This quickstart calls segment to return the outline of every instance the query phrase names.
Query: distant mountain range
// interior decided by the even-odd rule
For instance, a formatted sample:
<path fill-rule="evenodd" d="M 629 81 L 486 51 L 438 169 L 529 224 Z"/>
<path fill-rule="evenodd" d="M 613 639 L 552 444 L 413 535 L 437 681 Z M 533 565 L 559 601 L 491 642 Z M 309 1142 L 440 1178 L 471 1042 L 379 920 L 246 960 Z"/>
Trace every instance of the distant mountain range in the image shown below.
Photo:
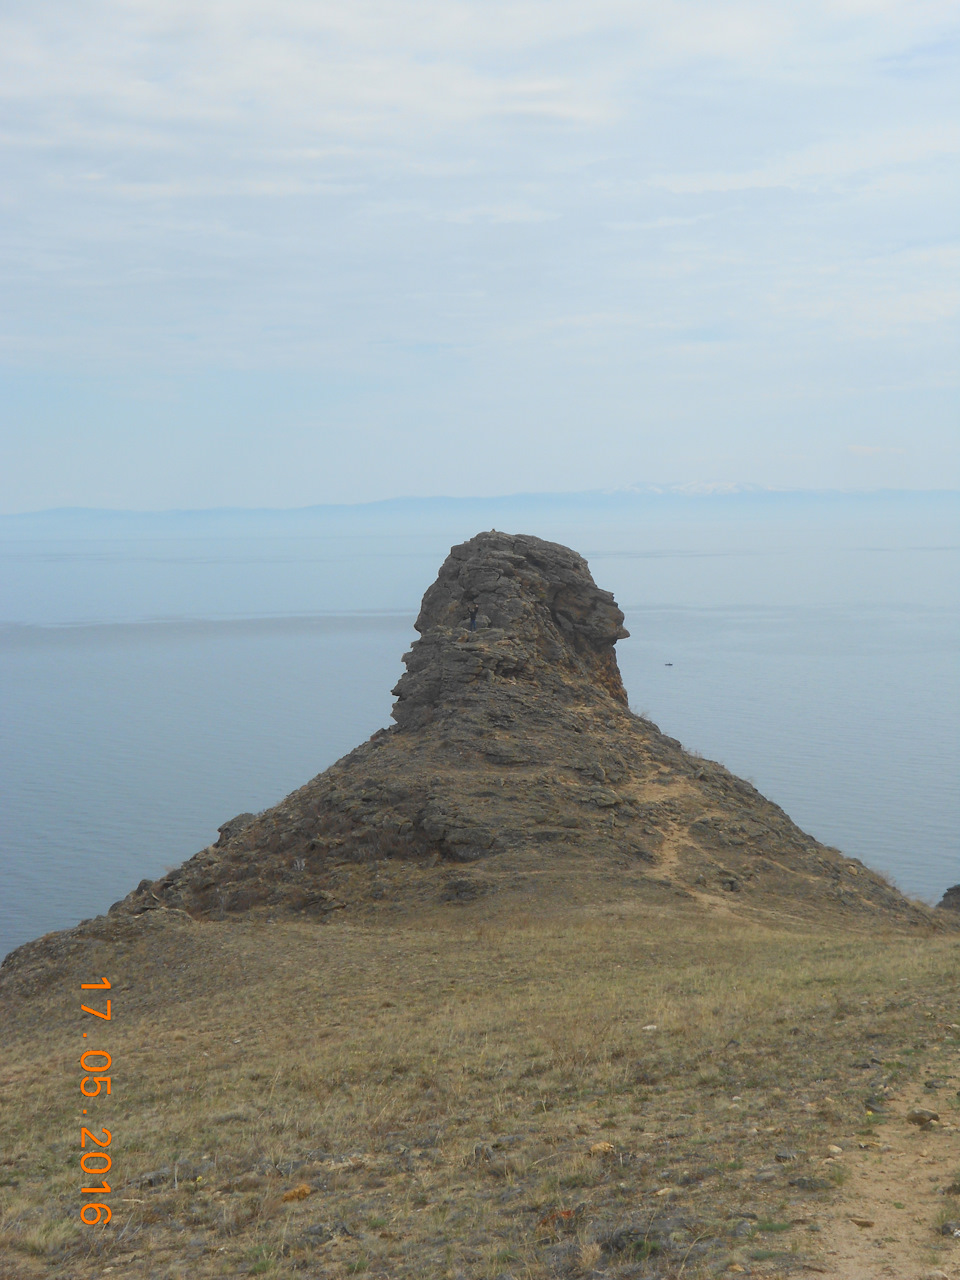
<path fill-rule="evenodd" d="M 35 512 L 0 515 L 0 537 L 74 536 L 79 537 L 198 535 L 236 536 L 261 533 L 296 534 L 370 525 L 432 528 L 454 517 L 470 517 L 475 526 L 511 522 L 533 515 L 556 515 L 601 521 L 628 518 L 764 518 L 812 516 L 820 518 L 960 516 L 960 490 L 779 490 L 750 485 L 692 484 L 666 486 L 655 485 L 566 493 L 525 493 L 482 497 L 403 497 L 356 504 L 325 504 L 296 508 L 250 508 L 226 507 L 192 510 L 141 511 L 88 508 L 61 508 Z"/>

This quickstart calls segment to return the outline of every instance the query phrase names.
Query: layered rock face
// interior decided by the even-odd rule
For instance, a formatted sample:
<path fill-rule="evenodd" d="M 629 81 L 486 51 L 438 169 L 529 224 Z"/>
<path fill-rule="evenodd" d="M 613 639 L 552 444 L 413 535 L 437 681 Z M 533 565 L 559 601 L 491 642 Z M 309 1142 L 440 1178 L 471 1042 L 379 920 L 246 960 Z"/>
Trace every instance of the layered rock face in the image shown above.
<path fill-rule="evenodd" d="M 558 544 L 491 531 L 454 548 L 425 596 L 416 625 L 420 638 L 405 657 L 406 671 L 396 687 L 395 722 L 271 810 L 225 823 L 217 843 L 156 882 L 146 882 L 112 911 L 115 917 L 165 910 L 185 911 L 194 918 L 223 918 L 250 912 L 325 915 L 334 910 L 373 911 L 447 900 L 464 901 L 496 890 L 557 889 L 575 897 L 589 877 L 608 876 L 626 894 L 683 896 L 714 907 L 764 910 L 810 918 L 829 908 L 859 917 L 884 916 L 927 923 L 944 917 L 909 902 L 863 865 L 819 844 L 753 788 L 721 766 L 692 756 L 653 724 L 629 712 L 613 646 L 628 634 L 613 596 L 597 587 L 582 557 Z"/>
<path fill-rule="evenodd" d="M 450 714 L 455 707 L 473 702 L 485 682 L 516 680 L 537 687 L 542 696 L 568 700 L 572 687 L 595 687 L 625 707 L 627 700 L 614 653 L 616 640 L 629 636 L 612 594 L 596 587 L 585 561 L 570 549 L 529 536 L 511 536 L 493 531 L 452 549 L 433 586 L 426 592 L 415 628 L 422 637 L 405 657 L 407 671 L 393 691 L 398 700 L 391 714 L 403 729 L 420 728 Z"/>

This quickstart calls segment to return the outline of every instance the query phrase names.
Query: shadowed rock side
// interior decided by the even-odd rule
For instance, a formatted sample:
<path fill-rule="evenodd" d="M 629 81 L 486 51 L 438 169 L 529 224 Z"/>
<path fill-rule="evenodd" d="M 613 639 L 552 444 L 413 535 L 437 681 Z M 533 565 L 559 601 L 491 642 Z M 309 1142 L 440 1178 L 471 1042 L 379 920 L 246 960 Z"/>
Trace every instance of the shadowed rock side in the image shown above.
<path fill-rule="evenodd" d="M 146 913 L 220 919 L 242 913 L 323 915 L 339 910 L 376 911 L 439 901 L 463 902 L 495 890 L 559 892 L 575 900 L 587 882 L 603 876 L 611 893 L 682 896 L 713 907 L 811 918 L 829 910 L 849 917 L 951 927 L 955 916 L 910 902 L 862 864 L 818 843 L 748 784 L 717 764 L 692 756 L 650 722 L 630 713 L 615 656 L 614 643 L 628 634 L 613 596 L 597 587 L 583 558 L 565 547 L 533 538 L 489 531 L 453 549 L 423 600 L 415 641 L 396 689 L 395 726 L 375 736 L 270 810 L 225 822 L 217 842 L 157 881 L 146 881 L 87 931 L 129 927 Z"/>
<path fill-rule="evenodd" d="M 393 691 L 397 698 L 392 716 L 403 729 L 416 729 L 456 713 L 458 708 L 489 709 L 491 694 L 503 693 L 502 681 L 533 687 L 544 704 L 553 699 L 569 704 L 574 691 L 603 693 L 625 708 L 627 701 L 614 651 L 615 642 L 629 634 L 623 627 L 624 617 L 610 593 L 598 589 L 583 558 L 565 547 L 535 538 L 490 532 L 452 549 L 434 584 L 426 592 L 415 628 L 422 637 L 404 659 L 407 670 Z M 476 611 L 476 631 L 467 631 L 470 613 Z"/>

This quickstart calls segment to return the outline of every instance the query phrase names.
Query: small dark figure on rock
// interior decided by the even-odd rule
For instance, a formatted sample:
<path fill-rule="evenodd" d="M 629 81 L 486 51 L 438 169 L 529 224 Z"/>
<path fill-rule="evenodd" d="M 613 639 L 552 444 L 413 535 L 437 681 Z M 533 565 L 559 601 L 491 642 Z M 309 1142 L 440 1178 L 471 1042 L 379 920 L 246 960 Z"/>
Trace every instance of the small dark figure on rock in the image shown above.
<path fill-rule="evenodd" d="M 477 627 L 477 617 L 479 609 L 479 605 L 475 603 L 469 607 L 469 627 L 470 631 L 476 631 Z"/>

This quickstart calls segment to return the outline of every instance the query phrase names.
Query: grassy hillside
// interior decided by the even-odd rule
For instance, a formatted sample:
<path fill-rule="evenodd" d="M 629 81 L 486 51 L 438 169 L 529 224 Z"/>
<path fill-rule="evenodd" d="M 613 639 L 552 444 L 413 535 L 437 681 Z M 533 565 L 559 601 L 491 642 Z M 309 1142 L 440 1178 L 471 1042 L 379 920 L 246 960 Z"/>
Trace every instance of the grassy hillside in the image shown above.
<path fill-rule="evenodd" d="M 912 931 L 857 932 L 828 920 L 818 929 L 709 911 L 665 892 L 659 903 L 619 899 L 611 882 L 565 902 L 562 894 L 455 904 L 369 921 L 192 923 L 157 911 L 141 917 L 120 939 L 89 939 L 40 977 L 27 971 L 3 994 L 4 1042 L 0 1112 L 0 1276 L 5 1277 L 287 1277 L 695 1277 L 719 1274 L 919 1277 L 934 1268 L 956 1276 L 960 1242 L 938 1230 L 959 1216 L 960 936 Z M 111 1053 L 112 1093 L 86 1102 L 81 1097 L 79 1056 L 87 1046 Z M 81 1172 L 80 1123 L 111 1132 L 112 1167 L 106 1176 Z M 90 996 L 79 985 L 106 976 L 112 982 L 110 1023 L 79 1012 Z M 97 1199 L 113 1206 L 107 1227 L 81 1225 L 80 1204 Z M 915 1105 L 940 1113 L 924 1130 L 906 1118 Z M 105 1176 L 111 1194 L 81 1196 L 80 1187 Z"/>

